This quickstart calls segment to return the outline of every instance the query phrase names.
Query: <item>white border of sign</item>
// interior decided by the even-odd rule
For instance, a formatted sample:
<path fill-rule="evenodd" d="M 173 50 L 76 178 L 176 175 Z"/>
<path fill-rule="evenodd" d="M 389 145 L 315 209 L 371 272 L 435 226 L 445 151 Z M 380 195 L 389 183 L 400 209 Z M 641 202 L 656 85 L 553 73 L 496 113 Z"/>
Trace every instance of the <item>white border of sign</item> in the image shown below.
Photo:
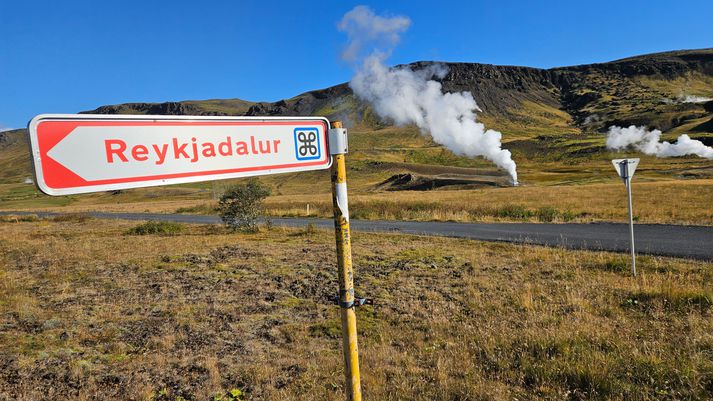
<path fill-rule="evenodd" d="M 313 116 L 305 117 L 292 116 L 276 117 L 228 116 L 185 116 L 163 115 L 113 115 L 81 114 L 42 114 L 33 118 L 28 124 L 28 132 L 33 171 L 35 178 L 35 182 L 39 189 L 46 194 L 54 196 L 108 191 L 135 188 L 207 181 L 283 173 L 327 169 L 331 167 L 332 158 L 329 153 L 328 134 L 330 123 L 325 117 L 317 117 Z M 303 121 L 323 121 L 325 126 L 325 140 L 321 150 L 327 154 L 328 159 L 327 163 L 316 168 L 290 168 L 270 170 L 262 170 L 258 173 L 252 172 L 242 172 L 174 178 L 168 178 L 140 181 L 95 185 L 67 188 L 50 188 L 44 181 L 40 152 L 37 135 L 37 127 L 41 122 L 46 120 L 57 121 L 74 121 L 78 120 L 95 121 L 184 121 L 188 122 L 215 121 L 239 122 L 244 121 L 258 122 Z"/>

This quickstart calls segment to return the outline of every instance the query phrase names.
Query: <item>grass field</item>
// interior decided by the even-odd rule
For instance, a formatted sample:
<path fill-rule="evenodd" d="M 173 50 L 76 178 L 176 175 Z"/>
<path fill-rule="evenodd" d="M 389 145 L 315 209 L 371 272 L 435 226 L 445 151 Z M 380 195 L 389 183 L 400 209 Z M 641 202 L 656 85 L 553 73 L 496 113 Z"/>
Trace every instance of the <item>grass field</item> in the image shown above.
<path fill-rule="evenodd" d="M 254 235 L 230 233 L 217 226 L 149 227 L 130 222 L 106 222 L 77 215 L 46 220 L 3 217 L 0 230 L 0 399 L 160 400 L 225 400 L 231 391 L 242 400 L 344 400 L 338 308 L 334 305 L 336 275 L 332 232 L 312 229 L 266 229 Z M 358 308 L 364 394 L 368 400 L 422 400 L 599 399 L 604 400 L 713 399 L 713 264 L 658 257 L 640 257 L 640 277 L 629 277 L 626 255 L 438 238 L 356 233 L 353 244 L 357 293 L 374 298 L 374 305 Z"/>
<path fill-rule="evenodd" d="M 350 210 L 354 218 L 372 219 L 463 221 L 510 221 L 565 222 L 626 221 L 627 215 L 625 186 L 619 182 L 608 184 L 516 187 L 474 190 L 384 192 L 368 194 L 356 194 L 350 198 Z M 697 180 L 693 181 L 636 182 L 632 185 L 636 220 L 642 223 L 664 223 L 706 225 L 713 224 L 713 210 L 708 206 L 713 198 L 713 180 Z M 306 204 L 310 203 L 310 215 L 331 216 L 331 202 L 329 197 L 291 195 L 271 198 L 266 204 L 271 215 L 306 216 Z"/>
<path fill-rule="evenodd" d="M 511 149 L 517 163 L 521 187 L 511 187 L 505 174 L 484 159 L 458 156 L 438 145 L 414 127 L 356 127 L 350 131 L 350 152 L 347 160 L 352 217 L 366 219 L 402 219 L 413 220 L 565 222 L 624 221 L 626 217 L 624 185 L 616 178 L 611 159 L 630 155 L 605 151 L 603 134 L 573 130 L 564 111 L 526 102 L 521 110 L 524 120 L 486 119 L 489 127 L 502 130 L 506 141 L 503 147 Z M 11 140 L 0 149 L 0 209 L 5 210 L 60 210 L 69 212 L 89 210 L 151 212 L 213 213 L 214 204 L 224 189 L 237 180 L 127 190 L 113 193 L 50 197 L 39 193 L 32 184 L 22 183 L 31 176 L 24 133 L 18 131 L 7 137 Z M 713 225 L 713 165 L 710 160 L 695 157 L 661 158 L 636 155 L 642 159 L 634 180 L 634 207 L 639 222 Z M 331 216 L 329 174 L 326 170 L 294 174 L 280 174 L 260 178 L 272 188 L 273 195 L 267 200 L 268 212 L 274 216 L 300 216 L 308 215 L 324 217 Z M 471 185 L 450 185 L 429 190 L 405 190 L 388 186 L 388 180 L 400 174 L 410 174 L 423 182 L 423 189 L 436 188 L 436 181 L 446 179 L 467 180 Z M 664 135 L 670 141 L 678 134 L 683 125 Z"/>
<path fill-rule="evenodd" d="M 627 216 L 625 187 L 620 181 L 583 185 L 531 186 L 458 190 L 375 192 L 353 190 L 350 199 L 350 213 L 354 219 L 389 219 L 426 221 L 499 222 L 572 222 L 625 221 Z M 640 223 L 660 223 L 706 225 L 713 225 L 713 179 L 634 182 L 633 191 L 635 219 Z M 160 197 L 151 189 L 135 190 L 119 195 L 101 194 L 79 199 L 66 206 L 36 204 L 17 209 L 77 212 L 100 210 L 107 211 L 210 214 L 215 214 L 216 201 L 212 200 L 211 193 L 184 188 L 174 188 L 175 196 L 166 195 L 164 188 Z M 275 195 L 266 200 L 266 212 L 271 216 L 332 217 L 331 195 L 328 191 L 328 178 L 322 177 L 323 187 L 308 194 Z M 67 198 L 43 198 L 59 201 Z"/>
<path fill-rule="evenodd" d="M 610 159 L 626 155 L 603 151 L 604 138 L 603 134 L 554 131 L 549 133 L 529 131 L 522 127 L 499 126 L 493 121 L 495 128 L 502 129 L 509 141 L 504 146 L 513 150 L 522 186 L 510 187 L 503 173 L 481 158 L 474 159 L 455 155 L 432 142 L 414 127 L 356 128 L 350 132 L 350 152 L 347 160 L 352 217 L 366 219 L 397 219 L 418 220 L 567 222 L 624 221 L 626 217 L 624 185 L 616 178 Z M 116 193 L 103 193 L 57 197 L 42 195 L 32 185 L 21 183 L 30 176 L 26 147 L 20 134 L 15 134 L 13 143 L 0 150 L 0 210 L 60 210 L 68 212 L 94 210 L 106 211 L 212 213 L 216 200 L 226 187 L 238 181 L 234 180 L 127 190 Z M 713 224 L 713 165 L 710 160 L 693 157 L 659 159 L 648 156 L 636 156 L 642 159 L 633 184 L 635 214 L 641 223 Z M 267 200 L 268 212 L 274 216 L 305 216 L 310 205 L 309 216 L 331 216 L 329 174 L 326 170 L 296 174 L 280 174 L 260 178 L 272 188 L 273 195 Z M 394 190 L 383 183 L 399 174 L 411 174 L 427 183 L 446 178 L 475 180 L 473 185 L 451 185 L 430 190 Z M 564 118 L 562 113 L 529 105 L 534 110 L 528 114 L 550 117 L 553 128 Z"/>

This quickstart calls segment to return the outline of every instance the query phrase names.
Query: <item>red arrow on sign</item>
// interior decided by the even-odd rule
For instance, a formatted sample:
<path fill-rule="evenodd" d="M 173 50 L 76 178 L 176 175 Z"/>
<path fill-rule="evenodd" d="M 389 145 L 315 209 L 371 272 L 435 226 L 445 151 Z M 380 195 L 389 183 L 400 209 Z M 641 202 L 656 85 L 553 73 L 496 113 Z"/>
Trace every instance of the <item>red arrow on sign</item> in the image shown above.
<path fill-rule="evenodd" d="M 60 195 L 251 176 L 289 172 L 325 169 L 331 165 L 327 141 L 329 121 L 320 117 L 257 118 L 239 117 L 112 116 L 100 115 L 40 115 L 29 122 L 29 132 L 37 184 L 42 191 L 51 195 Z"/>

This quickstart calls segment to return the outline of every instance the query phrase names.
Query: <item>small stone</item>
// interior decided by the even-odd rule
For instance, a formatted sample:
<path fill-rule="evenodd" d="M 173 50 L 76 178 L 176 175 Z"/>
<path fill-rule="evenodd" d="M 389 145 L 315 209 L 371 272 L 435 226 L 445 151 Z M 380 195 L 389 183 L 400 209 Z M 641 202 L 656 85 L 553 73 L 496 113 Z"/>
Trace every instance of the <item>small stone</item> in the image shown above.
<path fill-rule="evenodd" d="M 50 319 L 45 321 L 42 325 L 42 329 L 45 330 L 50 330 L 59 327 L 61 323 L 60 320 L 56 319 Z"/>

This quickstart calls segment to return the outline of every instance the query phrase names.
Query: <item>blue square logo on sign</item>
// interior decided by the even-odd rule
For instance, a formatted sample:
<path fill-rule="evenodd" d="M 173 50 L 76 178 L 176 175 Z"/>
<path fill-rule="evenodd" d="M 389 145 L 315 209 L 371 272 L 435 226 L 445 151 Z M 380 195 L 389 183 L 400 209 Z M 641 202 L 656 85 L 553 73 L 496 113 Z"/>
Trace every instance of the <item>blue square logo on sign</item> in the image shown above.
<path fill-rule="evenodd" d="M 316 128 L 307 127 L 309 128 L 294 128 L 295 152 L 296 160 L 306 160 L 319 159 L 321 156 L 321 151 L 319 134 L 319 130 Z"/>

